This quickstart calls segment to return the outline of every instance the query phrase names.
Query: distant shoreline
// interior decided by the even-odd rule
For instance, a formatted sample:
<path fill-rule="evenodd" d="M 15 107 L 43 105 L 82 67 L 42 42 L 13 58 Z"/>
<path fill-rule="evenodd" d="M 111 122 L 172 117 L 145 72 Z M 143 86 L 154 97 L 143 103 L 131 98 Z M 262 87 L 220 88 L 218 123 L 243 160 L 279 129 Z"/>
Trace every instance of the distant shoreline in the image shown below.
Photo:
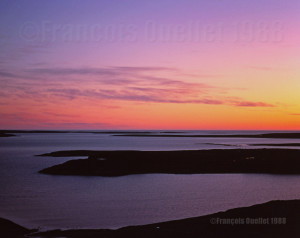
<path fill-rule="evenodd" d="M 276 138 L 281 139 L 285 138 L 292 139 L 300 139 L 300 133 L 268 133 L 264 134 L 239 134 L 221 135 L 217 134 L 211 135 L 173 135 L 151 134 L 117 134 L 113 136 L 118 136 L 137 137 L 180 137 L 209 138 L 213 137 L 216 138 Z"/>
<path fill-rule="evenodd" d="M 0 132 L 0 137 L 12 137 L 17 135 L 6 133 Z"/>
<path fill-rule="evenodd" d="M 52 230 L 44 232 L 38 232 L 38 230 L 30 230 L 20 226 L 8 220 L 0 218 L 0 233 L 1 237 L 19 238 L 26 237 L 41 237 L 54 238 L 61 237 L 72 238 L 101 237 L 120 238 L 128 237 L 167 238 L 176 237 L 180 238 L 201 237 L 229 237 L 254 237 L 258 238 L 291 237 L 300 237 L 300 200 L 288 200 L 284 201 L 272 201 L 247 207 L 236 208 L 225 211 L 203 216 L 157 223 L 146 225 L 124 227 L 116 230 L 106 229 L 90 229 L 56 230 Z"/>
<path fill-rule="evenodd" d="M 107 134 L 113 136 L 136 137 L 180 137 L 185 138 L 183 137 L 200 138 L 261 138 L 296 139 L 300 139 L 300 133 L 296 132 L 279 132 L 273 133 L 251 134 L 194 134 L 196 135 L 183 134 L 188 131 L 141 131 L 135 130 L 137 131 L 119 130 L 96 131 L 80 130 L 0 130 L 0 137 L 9 136 L 14 136 L 19 133 L 38 133 L 45 134 L 50 133 L 48 134 L 65 133 L 80 133 L 103 134 Z"/>
<path fill-rule="evenodd" d="M 39 155 L 42 156 L 65 157 L 72 156 L 88 156 L 88 159 L 81 159 L 73 160 L 41 170 L 40 173 L 58 175 L 106 176 L 121 176 L 133 174 L 165 173 L 168 174 L 190 174 L 213 173 L 258 173 L 281 174 L 300 174 L 300 150 L 294 149 L 216 149 L 212 150 L 194 150 L 172 151 L 91 151 L 87 150 L 69 151 L 60 151 Z"/>

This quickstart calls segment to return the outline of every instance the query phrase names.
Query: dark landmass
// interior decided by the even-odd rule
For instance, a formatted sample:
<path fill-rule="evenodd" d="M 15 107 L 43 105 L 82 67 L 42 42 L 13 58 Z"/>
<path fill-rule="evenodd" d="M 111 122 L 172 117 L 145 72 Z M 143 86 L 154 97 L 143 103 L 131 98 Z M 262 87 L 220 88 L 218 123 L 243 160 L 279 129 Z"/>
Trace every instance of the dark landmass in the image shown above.
<path fill-rule="evenodd" d="M 156 132 L 146 131 L 102 131 L 100 132 L 92 132 L 95 134 L 134 134 L 132 135 L 137 134 L 147 134 L 145 135 L 154 133 Z"/>
<path fill-rule="evenodd" d="M 85 150 L 72 150 L 68 151 L 59 151 L 48 153 L 37 155 L 35 156 L 43 156 L 60 157 L 70 157 L 81 156 L 79 157 L 85 156 L 89 156 L 96 155 L 100 152 L 99 151 Z"/>
<path fill-rule="evenodd" d="M 124 135 L 122 134 L 129 135 L 127 134 L 132 135 L 147 135 L 151 134 L 155 135 L 166 134 L 178 134 L 187 133 L 183 131 L 178 132 L 180 131 L 102 131 L 100 132 L 94 132 L 92 133 L 99 134 L 115 134 Z"/>
<path fill-rule="evenodd" d="M 120 176 L 134 174 L 165 173 L 168 174 L 188 174 L 211 173 L 260 173 L 283 174 L 300 174 L 300 150 L 294 149 L 226 149 L 222 150 L 205 150 L 183 151 L 88 151 L 84 150 L 74 151 L 62 151 L 54 152 L 42 155 L 43 156 L 65 157 L 70 156 L 88 156 L 88 159 L 81 159 L 73 160 L 41 170 L 40 173 L 48 174 L 65 175 L 105 176 Z"/>
<path fill-rule="evenodd" d="M 56 131 L 40 130 L 29 130 L 31 131 L 27 130 L 0 130 L 0 136 L 1 138 L 1 134 L 6 134 L 7 136 L 8 132 L 10 136 L 17 136 L 19 135 L 14 135 L 17 134 L 23 133 L 25 134 L 29 134 L 38 133 L 49 134 L 66 133 L 73 133 L 75 132 L 67 131 Z M 14 133 L 14 134 L 10 134 L 13 133 Z"/>
<path fill-rule="evenodd" d="M 5 132 L 0 132 L 0 137 L 11 137 L 16 136 L 14 134 L 4 133 Z"/>
<path fill-rule="evenodd" d="M 211 135 L 178 135 L 174 134 L 170 135 L 166 134 L 134 134 L 131 133 L 127 134 L 117 134 L 113 136 L 129 136 L 144 137 L 196 137 L 203 138 L 207 137 L 222 138 L 276 138 L 280 139 L 283 138 L 296 139 L 300 139 L 300 133 L 276 133 L 256 134 L 241 134 L 221 135 L 217 134 Z"/>
<path fill-rule="evenodd" d="M 163 131 L 159 133 L 168 134 L 182 134 L 187 132 L 184 131 Z"/>
<path fill-rule="evenodd" d="M 300 146 L 300 143 L 283 143 L 281 144 L 248 144 L 251 146 L 293 146 L 297 147 Z"/>
<path fill-rule="evenodd" d="M 284 147 L 288 146 L 292 147 L 292 146 L 296 147 L 300 146 L 300 143 L 274 143 L 266 144 L 262 143 L 259 143 L 255 144 L 246 144 L 249 146 L 273 146 Z M 227 146 L 234 147 L 241 147 L 240 145 L 236 144 L 232 144 L 216 143 L 196 143 L 198 144 L 215 145 Z"/>
<path fill-rule="evenodd" d="M 238 146 L 235 144 L 229 144 L 215 143 L 196 143 L 199 144 L 213 145 L 229 146 L 231 147 L 234 146 Z"/>
<path fill-rule="evenodd" d="M 7 238 L 20 238 L 24 237 L 24 235 L 31 233 L 38 230 L 30 230 L 25 228 L 10 221 L 2 218 L 0 218 L 0 237 Z"/>
<path fill-rule="evenodd" d="M 222 237 L 235 238 L 239 238 L 243 237 L 248 238 L 280 238 L 285 237 L 292 238 L 296 238 L 300 237 L 300 200 L 291 200 L 287 201 L 273 201 L 253 206 L 233 209 L 223 212 L 219 212 L 214 214 L 192 218 L 185 219 L 138 226 L 129 226 L 115 230 L 105 229 L 91 229 L 69 230 L 55 230 L 44 232 L 39 232 L 31 233 L 28 237 L 53 238 L 63 237 L 68 238 L 96 238 L 100 237 L 115 238 L 169 238 L 197 238 L 201 237 L 206 238 L 217 238 Z M 0 223 L 1 230 L 7 228 Z M 16 237 L 18 236 L 7 236 L 0 237 Z M 14 224 L 16 230 L 19 226 Z"/>
<path fill-rule="evenodd" d="M 279 138 L 300 139 L 300 133 L 282 133 L 278 132 L 274 133 L 256 134 L 237 134 L 221 135 L 217 134 L 199 135 L 192 135 L 186 134 L 185 135 L 186 131 L 134 131 L 125 131 L 119 130 L 121 131 L 98 131 L 66 130 L 0 130 L 0 134 L 19 133 L 82 133 L 105 134 L 110 134 L 113 136 L 122 136 L 145 137 L 201 137 L 208 137 L 208 138 L 212 137 L 219 138 L 217 137 L 226 138 Z"/>

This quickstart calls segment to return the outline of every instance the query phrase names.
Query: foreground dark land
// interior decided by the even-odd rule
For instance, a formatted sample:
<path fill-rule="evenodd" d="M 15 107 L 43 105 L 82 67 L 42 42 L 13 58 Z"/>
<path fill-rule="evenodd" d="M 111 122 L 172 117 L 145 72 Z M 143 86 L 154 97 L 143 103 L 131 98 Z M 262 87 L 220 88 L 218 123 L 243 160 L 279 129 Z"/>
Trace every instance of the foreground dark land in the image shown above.
<path fill-rule="evenodd" d="M 46 232 L 34 232 L 3 219 L 0 219 L 0 237 L 10 237 L 8 238 L 24 237 L 25 234 L 36 237 L 41 237 L 56 238 L 60 237 L 73 238 L 96 238 L 100 237 L 115 238 L 126 238 L 124 237 L 137 238 L 143 237 L 148 238 L 166 238 L 170 237 L 181 238 L 213 238 L 224 237 L 233 238 L 237 237 L 266 238 L 270 237 L 274 238 L 281 237 L 296 238 L 300 237 L 300 200 L 291 200 L 289 201 L 274 201 L 249 207 L 232 209 L 225 212 L 221 212 L 210 215 L 147 225 L 126 227 L 115 230 L 104 229 L 68 230 L 63 231 L 59 230 L 55 230 Z"/>
<path fill-rule="evenodd" d="M 60 151 L 42 155 L 43 156 L 65 157 L 70 156 L 88 156 L 87 159 L 70 160 L 62 164 L 41 170 L 40 173 L 61 175 L 118 176 L 133 174 L 160 173 L 179 174 L 216 173 L 262 173 L 285 174 L 300 174 L 300 150 L 278 149 L 231 149 L 227 150 L 206 150 L 184 151 L 87 151 L 83 150 L 75 151 Z"/>

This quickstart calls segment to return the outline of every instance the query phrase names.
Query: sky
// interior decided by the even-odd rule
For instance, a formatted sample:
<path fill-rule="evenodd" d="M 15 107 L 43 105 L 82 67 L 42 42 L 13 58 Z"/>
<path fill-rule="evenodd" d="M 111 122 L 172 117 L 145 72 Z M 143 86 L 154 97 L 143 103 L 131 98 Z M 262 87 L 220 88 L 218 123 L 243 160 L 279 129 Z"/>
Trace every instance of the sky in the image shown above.
<path fill-rule="evenodd" d="M 0 0 L 0 129 L 143 129 L 254 130 L 300 130 L 300 0 L 156 0 L 71 0 L 59 1 L 21 0 Z"/>

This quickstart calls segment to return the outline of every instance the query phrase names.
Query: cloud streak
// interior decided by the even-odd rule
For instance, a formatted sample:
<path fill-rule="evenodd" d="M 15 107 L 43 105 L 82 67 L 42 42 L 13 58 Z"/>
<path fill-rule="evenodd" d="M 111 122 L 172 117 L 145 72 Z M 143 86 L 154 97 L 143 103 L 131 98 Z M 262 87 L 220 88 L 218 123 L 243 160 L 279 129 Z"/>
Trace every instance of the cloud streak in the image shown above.
<path fill-rule="evenodd" d="M 239 101 L 241 102 L 236 102 L 232 104 L 239 107 L 275 107 L 275 105 L 262 102 L 258 102 L 244 101 Z"/>
<path fill-rule="evenodd" d="M 173 68 L 161 67 L 124 67 L 120 66 L 120 67 L 95 68 L 90 67 L 72 68 L 37 68 L 29 70 L 28 71 L 28 72 L 41 74 L 56 75 L 85 75 L 106 76 L 113 76 L 122 74 L 129 75 L 127 74 L 135 75 L 138 73 L 152 72 L 163 71 L 175 71 L 177 70 Z"/>
<path fill-rule="evenodd" d="M 1 71 L 0 72 L 0 77 L 9 78 L 14 78 L 17 76 L 14 74 L 9 72 Z"/>
<path fill-rule="evenodd" d="M 187 80 L 178 78 L 178 74 L 184 74 L 175 68 L 161 67 L 121 67 L 91 68 L 36 68 L 25 71 L 28 74 L 23 77 L 24 83 L 11 83 L 6 85 L 6 91 L 13 92 L 15 89 L 14 95 L 20 98 L 25 97 L 43 101 L 74 100 L 82 98 L 90 100 L 109 100 L 154 103 L 193 104 L 222 105 L 229 105 L 237 107 L 273 107 L 276 106 L 265 102 L 258 102 L 248 101 L 238 98 L 233 101 L 228 98 L 224 97 L 224 88 L 217 87 L 201 82 Z M 13 78 L 17 76 L 8 72 L 0 71 L 0 76 L 9 77 Z M 222 88 L 222 93 L 219 92 Z"/>
<path fill-rule="evenodd" d="M 130 88 L 133 90 L 123 90 L 119 91 L 115 90 L 88 90 L 70 89 L 64 88 L 66 89 L 49 89 L 48 92 L 52 93 L 57 96 L 73 100 L 79 97 L 83 97 L 104 100 L 111 100 L 130 101 L 152 103 L 164 103 L 187 104 L 197 104 L 220 105 L 229 105 L 239 107 L 275 107 L 275 105 L 262 102 L 258 102 L 244 101 L 241 98 L 240 101 L 234 101 L 226 99 L 213 99 L 204 97 L 195 99 L 195 98 L 186 99 L 186 97 L 180 97 L 182 92 L 175 92 L 171 90 L 165 89 L 141 88 Z"/>

